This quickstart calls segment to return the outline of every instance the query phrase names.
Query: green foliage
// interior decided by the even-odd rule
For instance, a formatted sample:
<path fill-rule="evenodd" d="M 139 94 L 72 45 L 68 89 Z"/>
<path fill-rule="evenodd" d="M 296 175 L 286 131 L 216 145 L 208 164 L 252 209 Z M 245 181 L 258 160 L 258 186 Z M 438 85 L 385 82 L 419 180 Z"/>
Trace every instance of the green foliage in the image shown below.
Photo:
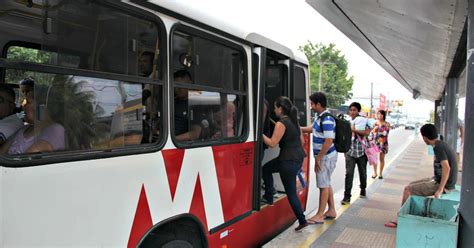
<path fill-rule="evenodd" d="M 298 48 L 308 57 L 310 66 L 311 89 L 312 93 L 318 91 L 318 87 L 320 68 L 320 64 L 323 64 L 321 78 L 321 91 L 325 93 L 328 99 L 328 107 L 333 108 L 337 108 L 346 101 L 352 97 L 353 76 L 348 76 L 348 63 L 343 54 L 342 55 L 340 50 L 335 49 L 335 44 L 332 43 L 327 46 L 320 43 L 318 44 L 314 44 L 308 40 L 308 43 L 302 47 Z"/>
<path fill-rule="evenodd" d="M 44 52 L 40 50 L 29 48 L 13 46 L 8 48 L 7 55 L 7 59 L 14 61 L 18 61 L 35 63 L 44 64 L 49 62 L 52 57 L 52 53 Z M 32 76 L 35 80 L 37 82 L 41 84 L 43 82 L 51 82 L 52 78 L 51 74 L 47 74 L 34 72 L 30 72 L 26 74 L 23 70 L 6 70 L 5 82 L 12 84 L 17 84 L 23 79 L 28 76 Z"/>

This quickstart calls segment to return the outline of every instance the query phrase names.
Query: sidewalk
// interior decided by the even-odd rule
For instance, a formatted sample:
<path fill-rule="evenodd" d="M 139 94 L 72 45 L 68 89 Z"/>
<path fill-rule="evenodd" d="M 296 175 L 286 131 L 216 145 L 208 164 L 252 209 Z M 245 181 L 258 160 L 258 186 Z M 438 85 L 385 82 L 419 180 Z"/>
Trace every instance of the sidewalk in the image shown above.
<path fill-rule="evenodd" d="M 394 218 L 400 206 L 404 186 L 414 180 L 433 176 L 433 156 L 428 154 L 428 147 L 421 138 L 416 138 L 409 144 L 407 148 L 397 156 L 385 171 L 383 180 L 373 180 L 369 177 L 368 181 L 367 198 L 363 199 L 354 194 L 351 206 L 339 206 L 337 219 L 325 221 L 323 225 L 312 225 L 306 228 L 300 233 L 295 233 L 291 228 L 269 243 L 264 247 L 329 247 L 333 248 L 340 247 L 395 247 L 396 229 L 384 227 L 384 223 Z M 353 193 L 358 192 L 357 187 L 358 183 L 356 178 L 354 185 Z M 336 203 L 341 199 L 335 199 Z"/>

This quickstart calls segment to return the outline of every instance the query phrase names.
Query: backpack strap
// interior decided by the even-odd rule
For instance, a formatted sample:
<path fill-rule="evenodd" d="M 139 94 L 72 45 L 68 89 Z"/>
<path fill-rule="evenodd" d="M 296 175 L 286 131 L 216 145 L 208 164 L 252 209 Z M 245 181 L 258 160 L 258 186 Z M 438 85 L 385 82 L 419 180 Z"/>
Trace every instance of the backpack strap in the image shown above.
<path fill-rule="evenodd" d="M 320 116 L 319 121 L 319 125 L 322 133 L 324 132 L 323 130 L 322 123 L 323 119 L 328 116 L 334 117 L 333 118 L 335 121 L 335 118 L 331 113 L 327 112 L 325 113 L 324 114 Z"/>

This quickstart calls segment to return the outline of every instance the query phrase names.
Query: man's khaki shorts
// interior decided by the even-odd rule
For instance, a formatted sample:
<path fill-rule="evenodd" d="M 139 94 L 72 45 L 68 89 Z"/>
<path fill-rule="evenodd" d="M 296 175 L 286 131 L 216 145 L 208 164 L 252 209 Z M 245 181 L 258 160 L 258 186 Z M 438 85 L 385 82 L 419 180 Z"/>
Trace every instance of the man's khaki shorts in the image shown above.
<path fill-rule="evenodd" d="M 410 182 L 408 186 L 409 190 L 412 195 L 425 196 L 432 196 L 435 194 L 439 187 L 439 185 L 434 179 L 430 178 L 427 178 L 419 180 L 411 182 Z"/>

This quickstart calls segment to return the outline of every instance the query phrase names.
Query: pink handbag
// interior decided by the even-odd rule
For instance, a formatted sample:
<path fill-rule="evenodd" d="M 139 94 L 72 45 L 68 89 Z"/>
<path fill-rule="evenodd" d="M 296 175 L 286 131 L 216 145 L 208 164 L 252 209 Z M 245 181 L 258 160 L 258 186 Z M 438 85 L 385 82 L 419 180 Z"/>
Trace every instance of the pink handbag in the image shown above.
<path fill-rule="evenodd" d="M 359 140 L 360 141 L 362 145 L 366 155 L 368 159 L 369 164 L 372 165 L 376 165 L 378 161 L 379 157 L 379 153 L 380 151 L 377 145 L 373 142 L 368 141 L 368 146 L 364 143 L 362 139 L 358 136 Z"/>

